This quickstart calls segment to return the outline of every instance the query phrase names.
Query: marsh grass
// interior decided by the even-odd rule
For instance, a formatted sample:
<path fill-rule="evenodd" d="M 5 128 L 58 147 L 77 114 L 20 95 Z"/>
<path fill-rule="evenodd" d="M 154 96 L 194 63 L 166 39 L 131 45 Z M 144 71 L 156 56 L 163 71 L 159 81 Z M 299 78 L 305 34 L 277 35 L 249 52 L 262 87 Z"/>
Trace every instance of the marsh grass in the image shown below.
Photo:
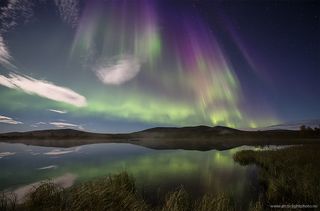
<path fill-rule="evenodd" d="M 148 210 L 148 206 L 136 190 L 134 179 L 126 173 L 120 173 L 120 174 L 112 176 L 107 177 L 96 181 L 84 183 L 74 187 L 69 190 L 69 197 L 71 204 L 67 206 L 73 210 Z"/>
<path fill-rule="evenodd" d="M 197 201 L 195 205 L 196 205 L 194 210 L 203 211 L 211 210 L 220 211 L 232 211 L 237 210 L 235 205 L 234 201 L 230 195 L 225 193 L 222 193 L 217 196 L 212 195 L 210 194 L 206 194 L 198 201 Z"/>
<path fill-rule="evenodd" d="M 249 205 L 248 210 L 251 211 L 263 211 L 265 210 L 264 207 L 262 200 L 259 199 L 259 200 L 255 202 L 251 202 Z"/>
<path fill-rule="evenodd" d="M 83 183 L 67 189 L 62 188 L 48 181 L 43 183 L 28 194 L 24 203 L 18 206 L 24 210 L 101 210 L 148 210 L 148 206 L 146 204 L 136 191 L 134 179 L 126 173 L 121 173 L 116 175 L 90 182 Z"/>
<path fill-rule="evenodd" d="M 12 193 L 7 193 L 1 192 L 0 195 L 0 210 L 4 210 L 11 211 L 16 210 L 17 200 L 16 196 Z"/>
<path fill-rule="evenodd" d="M 60 210 L 64 208 L 64 204 L 65 200 L 64 195 L 64 189 L 60 187 L 49 181 L 47 182 L 42 182 L 38 187 L 34 187 L 32 191 L 26 196 L 25 202 L 22 206 L 27 210 Z"/>
<path fill-rule="evenodd" d="M 219 194 L 215 196 L 207 194 L 197 200 L 192 199 L 182 186 L 166 194 L 163 204 L 156 206 L 152 206 L 146 203 L 144 198 L 137 192 L 133 178 L 124 172 L 116 175 L 109 176 L 105 178 L 76 185 L 70 188 L 64 189 L 49 181 L 42 183 L 36 187 L 26 196 L 25 201 L 21 204 L 17 204 L 13 197 L 6 194 L 0 195 L 0 210 L 73 210 L 77 211 L 84 210 L 105 210 L 120 211 L 124 210 L 147 211 L 151 210 L 160 211 L 189 211 L 194 210 L 205 211 L 210 210 L 223 211 L 234 210 L 233 201 L 230 196 L 223 194 Z"/>
<path fill-rule="evenodd" d="M 190 197 L 183 187 L 181 187 L 176 190 L 168 193 L 167 194 L 165 198 L 164 204 L 162 208 L 162 211 L 180 211 L 187 210 L 185 211 L 191 210 L 192 206 L 190 199 Z"/>
<path fill-rule="evenodd" d="M 297 146 L 278 150 L 266 151 L 254 151 L 248 150 L 237 152 L 234 156 L 234 160 L 243 165 L 255 164 L 260 167 L 259 177 L 260 183 L 264 189 L 262 199 L 264 204 L 311 204 L 320 205 L 320 181 L 319 177 L 320 173 L 320 145 L 310 145 L 308 146 Z"/>

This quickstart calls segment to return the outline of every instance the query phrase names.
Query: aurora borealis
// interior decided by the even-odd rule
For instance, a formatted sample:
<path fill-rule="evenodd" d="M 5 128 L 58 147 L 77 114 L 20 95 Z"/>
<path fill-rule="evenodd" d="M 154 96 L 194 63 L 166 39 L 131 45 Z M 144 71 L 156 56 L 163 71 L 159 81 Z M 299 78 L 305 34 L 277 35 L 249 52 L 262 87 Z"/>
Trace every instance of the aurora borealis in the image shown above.
<path fill-rule="evenodd" d="M 221 125 L 239 128 L 258 128 L 293 120 L 316 118 L 320 117 L 319 109 L 320 103 L 319 78 L 319 16 L 316 11 L 320 4 L 315 1 L 290 3 L 265 2 L 260 4 L 252 2 L 175 1 L 159 0 L 95 0 L 91 1 L 63 0 L 9 0 L 0 2 L 0 131 L 13 131 L 68 127 L 99 132 L 122 132 L 133 131 L 155 126 Z"/>

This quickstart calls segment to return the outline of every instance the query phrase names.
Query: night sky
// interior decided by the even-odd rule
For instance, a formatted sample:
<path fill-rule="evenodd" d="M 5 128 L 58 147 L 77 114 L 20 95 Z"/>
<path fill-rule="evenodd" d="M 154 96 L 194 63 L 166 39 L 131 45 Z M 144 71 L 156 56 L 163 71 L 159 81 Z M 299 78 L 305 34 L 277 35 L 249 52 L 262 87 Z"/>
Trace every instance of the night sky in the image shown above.
<path fill-rule="evenodd" d="M 99 132 L 129 132 L 157 126 L 166 126 L 221 125 L 238 128 L 261 128 L 286 122 L 320 118 L 320 1 L 215 1 L 132 0 L 92 0 L 88 1 L 66 0 L 0 0 L 0 132 L 35 130 L 54 128 L 71 128 Z"/>

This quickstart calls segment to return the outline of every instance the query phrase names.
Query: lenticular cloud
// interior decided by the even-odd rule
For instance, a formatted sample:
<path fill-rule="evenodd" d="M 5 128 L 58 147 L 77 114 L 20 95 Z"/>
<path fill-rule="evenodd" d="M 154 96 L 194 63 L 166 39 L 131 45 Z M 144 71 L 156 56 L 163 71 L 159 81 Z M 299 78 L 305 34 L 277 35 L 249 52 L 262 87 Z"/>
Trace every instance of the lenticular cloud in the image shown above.
<path fill-rule="evenodd" d="M 10 73 L 8 77 L 0 74 L 0 85 L 6 86 L 6 87 L 14 89 L 21 90 L 29 94 L 33 94 L 56 101 L 67 103 L 79 107 L 83 107 L 87 105 L 87 102 L 85 97 L 68 88 L 64 87 L 58 86 L 50 82 L 43 80 L 38 80 L 27 76 Z"/>

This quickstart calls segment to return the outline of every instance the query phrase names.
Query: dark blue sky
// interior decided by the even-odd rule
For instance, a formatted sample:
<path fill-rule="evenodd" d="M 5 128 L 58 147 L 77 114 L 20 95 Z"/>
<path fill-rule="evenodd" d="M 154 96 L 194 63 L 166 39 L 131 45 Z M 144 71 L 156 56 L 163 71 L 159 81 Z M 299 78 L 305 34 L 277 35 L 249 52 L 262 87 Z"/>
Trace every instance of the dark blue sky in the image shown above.
<path fill-rule="evenodd" d="M 121 132 L 134 131 L 157 126 L 220 125 L 241 128 L 258 128 L 285 122 L 320 118 L 320 3 L 316 1 L 177 1 L 138 0 L 124 1 L 101 0 L 87 1 L 44 1 L 32 0 L 11 1 L 7 0 L 0 3 L 0 118 L 0 132 L 68 127 L 101 132 Z"/>
<path fill-rule="evenodd" d="M 255 79 L 253 75 L 252 77 L 250 64 L 243 60 L 236 45 L 227 43 L 227 48 L 232 48 L 231 56 L 238 68 L 239 73 L 239 77 L 247 87 L 248 92 L 257 92 L 267 98 L 273 105 L 279 116 L 286 121 L 302 119 L 315 119 L 320 117 L 320 33 L 320 3 L 317 1 L 267 1 L 259 2 L 255 1 L 235 2 L 230 1 L 215 3 L 212 1 L 200 1 L 196 3 L 197 8 L 205 15 L 208 21 L 214 25 L 217 21 L 217 13 L 223 13 L 224 18 L 228 18 L 228 24 L 232 23 L 232 27 L 241 42 L 245 43 L 246 49 L 256 64 L 260 72 L 260 76 L 266 84 L 262 83 L 259 78 Z M 212 8 L 217 8 L 218 12 L 212 12 Z M 221 20 L 222 24 L 225 24 L 225 20 Z"/>

